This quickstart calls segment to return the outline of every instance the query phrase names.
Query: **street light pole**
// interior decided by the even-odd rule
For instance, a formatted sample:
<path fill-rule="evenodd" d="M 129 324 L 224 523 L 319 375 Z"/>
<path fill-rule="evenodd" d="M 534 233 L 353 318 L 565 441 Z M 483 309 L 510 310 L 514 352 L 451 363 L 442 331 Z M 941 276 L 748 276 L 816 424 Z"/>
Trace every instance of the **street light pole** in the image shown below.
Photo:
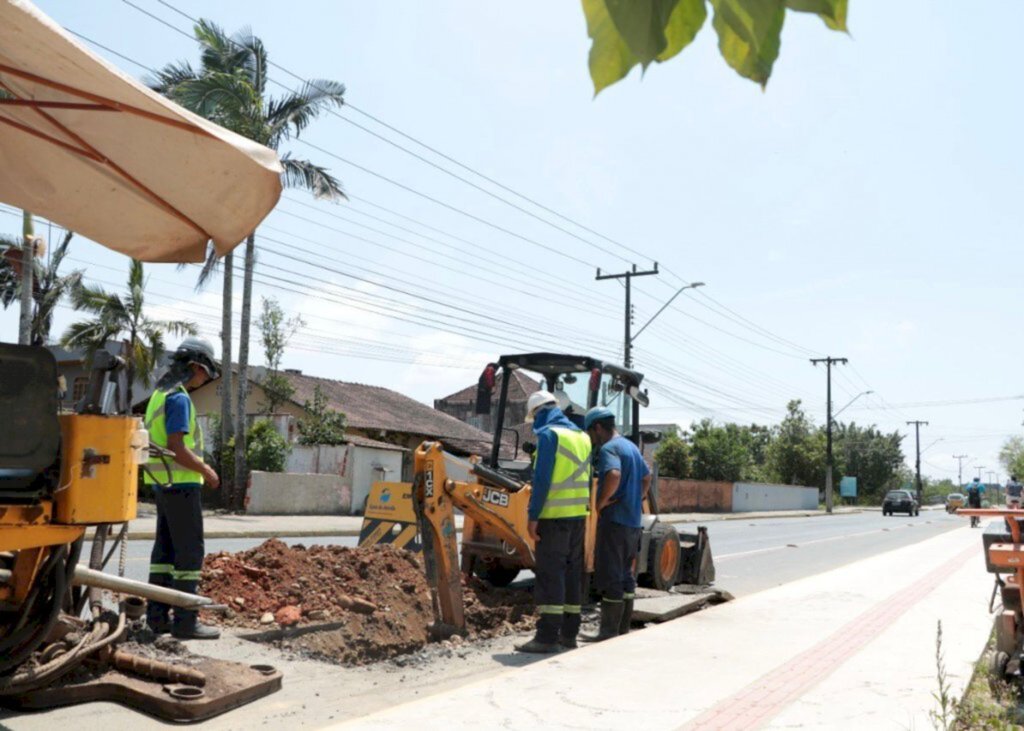
<path fill-rule="evenodd" d="M 952 455 L 952 458 L 958 460 L 958 489 L 963 488 L 962 472 L 963 460 L 969 456 L 965 454 L 961 454 L 959 455 Z"/>
<path fill-rule="evenodd" d="M 625 279 L 625 284 L 624 353 L 623 364 L 627 369 L 632 368 L 632 345 L 633 337 L 631 333 L 632 318 L 631 289 L 631 282 L 633 277 L 656 275 L 660 272 L 656 261 L 652 270 L 638 271 L 637 266 L 633 265 L 631 270 L 622 273 L 602 275 L 601 270 L 597 269 L 596 280 L 615 279 Z M 625 433 L 631 433 L 632 422 L 639 419 L 639 405 L 634 402 L 634 409 L 630 405 L 630 400 L 623 394 L 622 399 L 622 427 Z"/>
<path fill-rule="evenodd" d="M 922 500 L 922 486 L 921 469 L 920 426 L 930 424 L 926 421 L 915 420 L 913 421 L 906 421 L 907 425 L 914 425 L 916 437 L 916 475 L 917 493 L 918 505 Z"/>
<path fill-rule="evenodd" d="M 639 271 L 634 263 L 632 269 L 622 273 L 602 275 L 601 270 L 597 268 L 596 280 L 619 279 L 625 279 L 625 316 L 624 339 L 624 365 L 627 369 L 632 367 L 632 358 L 631 349 L 633 337 L 631 333 L 632 314 L 631 293 L 631 281 L 633 277 L 655 275 L 659 273 L 657 262 L 655 262 L 653 270 Z"/>
<path fill-rule="evenodd" d="M 827 372 L 827 455 L 826 478 L 826 512 L 831 514 L 833 510 L 833 442 L 832 430 L 833 424 L 831 388 L 831 369 L 834 364 L 846 364 L 849 359 L 829 357 L 810 359 L 811 364 L 825 363 Z"/>

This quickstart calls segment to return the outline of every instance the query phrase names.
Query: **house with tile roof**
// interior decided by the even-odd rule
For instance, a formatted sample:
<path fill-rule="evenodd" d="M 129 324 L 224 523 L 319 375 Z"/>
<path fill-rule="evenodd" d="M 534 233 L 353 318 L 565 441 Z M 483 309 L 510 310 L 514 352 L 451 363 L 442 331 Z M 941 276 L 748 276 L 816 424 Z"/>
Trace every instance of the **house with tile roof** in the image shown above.
<path fill-rule="evenodd" d="M 346 433 L 352 443 L 392 445 L 406 449 L 403 471 L 408 476 L 411 466 L 412 452 L 423 440 L 437 440 L 442 442 L 447 450 L 457 455 L 484 454 L 490 447 L 491 435 L 417 400 L 384 387 L 310 376 L 292 368 L 280 372 L 287 378 L 295 390 L 290 399 L 278 407 L 279 416 L 292 416 L 289 422 L 290 438 L 297 436 L 296 421 L 306 416 L 305 403 L 313 401 L 315 389 L 319 386 L 330 408 L 346 415 Z M 198 415 L 212 415 L 220 412 L 219 381 L 213 381 L 192 393 Z M 267 399 L 260 384 L 266 370 L 262 368 L 254 368 L 245 411 L 254 417 L 264 412 Z"/>

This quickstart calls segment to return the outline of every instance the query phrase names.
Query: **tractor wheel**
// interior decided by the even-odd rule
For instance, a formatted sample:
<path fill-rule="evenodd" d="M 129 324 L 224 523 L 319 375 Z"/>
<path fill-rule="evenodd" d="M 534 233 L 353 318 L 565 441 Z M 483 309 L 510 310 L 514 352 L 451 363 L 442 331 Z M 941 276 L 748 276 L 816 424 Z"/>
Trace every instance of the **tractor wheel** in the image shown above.
<path fill-rule="evenodd" d="M 657 523 L 652 530 L 650 546 L 648 555 L 647 578 L 646 584 L 663 591 L 669 591 L 675 584 L 679 573 L 681 561 L 681 548 L 678 533 L 672 525 L 665 523 Z"/>
<path fill-rule="evenodd" d="M 495 587 L 506 587 L 518 576 L 520 569 L 515 567 L 493 566 L 489 567 L 479 562 L 476 569 L 477 576 Z"/>

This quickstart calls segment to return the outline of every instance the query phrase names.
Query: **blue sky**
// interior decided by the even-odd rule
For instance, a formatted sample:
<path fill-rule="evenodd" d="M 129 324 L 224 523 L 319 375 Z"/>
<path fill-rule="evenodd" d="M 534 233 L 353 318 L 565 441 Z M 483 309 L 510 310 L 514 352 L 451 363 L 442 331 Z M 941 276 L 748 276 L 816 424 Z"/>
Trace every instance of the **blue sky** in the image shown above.
<path fill-rule="evenodd" d="M 637 365 L 651 379 L 651 421 L 776 421 L 789 398 L 799 398 L 823 422 L 825 378 L 806 358 L 827 353 L 851 359 L 835 376 L 836 408 L 870 388 L 843 416 L 905 432 L 907 419 L 927 419 L 924 473 L 955 478 L 954 452 L 971 455 L 970 468 L 997 469 L 998 445 L 1024 421 L 1022 399 L 939 406 L 926 403 L 1018 396 L 1022 347 L 1018 336 L 1022 168 L 1014 30 L 1024 24 L 1024 5 L 1006 2 L 975 6 L 950 0 L 851 1 L 849 36 L 828 31 L 816 17 L 788 14 L 779 61 L 766 92 L 726 68 L 709 25 L 677 59 L 631 76 L 594 99 L 585 63 L 589 44 L 579 3 L 526 0 L 515 5 L 472 2 L 256 2 L 172 0 L 186 14 L 209 17 L 232 31 L 248 24 L 267 44 L 273 61 L 305 77 L 334 78 L 347 84 L 349 103 L 644 256 L 562 221 L 459 169 L 457 173 L 598 245 L 603 251 L 495 200 L 334 116 L 309 128 L 308 142 L 519 235 L 518 239 L 419 197 L 298 142 L 287 148 L 329 166 L 353 196 L 351 203 L 330 206 L 290 190 L 261 230 L 263 271 L 302 282 L 285 292 L 257 283 L 256 294 L 277 296 L 289 312 L 303 311 L 308 324 L 285 357 L 286 365 L 327 377 L 386 385 L 428 402 L 474 381 L 486 360 L 536 342 L 537 348 L 621 352 L 622 289 L 615 282 L 594 282 L 594 270 L 657 262 L 675 274 L 637 281 L 638 324 L 645 321 L 685 279 L 706 281 L 707 298 L 686 293 L 637 339 Z M 38 5 L 61 24 L 149 67 L 197 55 L 192 42 L 122 2 L 39 0 Z M 148 266 L 154 315 L 190 318 L 216 337 L 219 285 L 194 294 L 194 273 Z M 71 263 L 108 287 L 125 279 L 126 259 L 78 238 Z M 450 164 L 349 109 L 344 116 L 451 169 Z M 381 283 L 461 306 L 460 320 L 439 318 L 435 305 L 379 288 Z M 182 30 L 190 23 L 156 0 L 132 1 Z M 0 339 L 16 338 L 15 312 L 0 312 Z M 392 300 L 388 314 L 366 312 L 381 296 Z M 16 233 L 19 220 L 0 214 L 0 231 Z M 58 335 L 76 315 L 62 310 L 53 331 Z M 144 70 L 94 47 L 131 74 Z M 429 235 L 432 242 L 369 216 Z"/>

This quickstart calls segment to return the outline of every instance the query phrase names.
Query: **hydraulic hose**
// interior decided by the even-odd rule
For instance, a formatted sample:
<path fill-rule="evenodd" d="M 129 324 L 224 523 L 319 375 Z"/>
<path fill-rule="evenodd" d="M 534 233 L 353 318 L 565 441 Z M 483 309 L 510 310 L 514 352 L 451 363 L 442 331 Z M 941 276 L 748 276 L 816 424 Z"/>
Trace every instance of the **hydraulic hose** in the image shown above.
<path fill-rule="evenodd" d="M 52 578 L 53 585 L 48 597 L 49 604 L 45 618 L 36 629 L 18 643 L 18 647 L 0 662 L 0 675 L 18 666 L 27 659 L 48 636 L 58 621 L 65 591 L 68 585 L 67 578 L 67 568 L 65 560 L 68 552 L 67 546 L 62 546 L 53 552 L 52 563 L 48 562 L 49 574 Z M 20 637 L 10 638 L 17 641 Z"/>

